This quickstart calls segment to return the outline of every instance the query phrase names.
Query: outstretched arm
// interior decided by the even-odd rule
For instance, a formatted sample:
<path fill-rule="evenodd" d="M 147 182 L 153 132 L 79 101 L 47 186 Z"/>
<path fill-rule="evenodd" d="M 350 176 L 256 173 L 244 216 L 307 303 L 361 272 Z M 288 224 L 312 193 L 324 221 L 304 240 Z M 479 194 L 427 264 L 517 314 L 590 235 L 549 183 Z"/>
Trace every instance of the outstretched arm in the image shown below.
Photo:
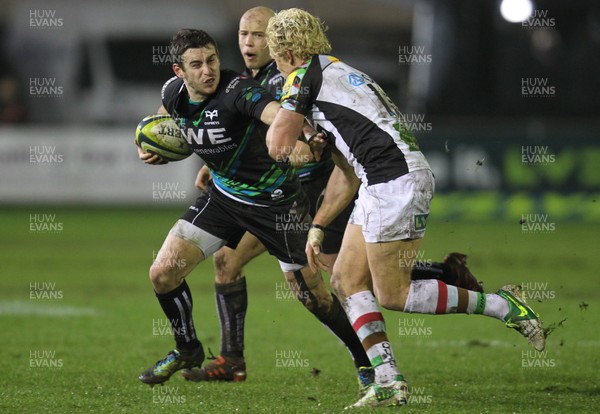
<path fill-rule="evenodd" d="M 360 185 L 360 181 L 356 176 L 352 168 L 338 150 L 332 147 L 332 157 L 336 165 L 328 181 L 324 194 L 322 203 L 315 215 L 313 219 L 313 223 L 325 227 L 333 221 L 337 215 L 343 211 L 351 201 L 356 193 Z"/>
<path fill-rule="evenodd" d="M 327 225 L 331 223 L 336 216 L 343 211 L 353 198 L 360 185 L 360 181 L 356 176 L 354 171 L 345 158 L 336 148 L 332 147 L 332 156 L 336 165 L 329 179 L 324 193 L 323 202 L 316 213 L 309 231 L 305 250 L 310 267 L 315 270 L 319 267 L 326 271 L 330 271 L 326 266 L 319 258 L 321 250 L 321 246 L 324 236 L 323 230 Z"/>

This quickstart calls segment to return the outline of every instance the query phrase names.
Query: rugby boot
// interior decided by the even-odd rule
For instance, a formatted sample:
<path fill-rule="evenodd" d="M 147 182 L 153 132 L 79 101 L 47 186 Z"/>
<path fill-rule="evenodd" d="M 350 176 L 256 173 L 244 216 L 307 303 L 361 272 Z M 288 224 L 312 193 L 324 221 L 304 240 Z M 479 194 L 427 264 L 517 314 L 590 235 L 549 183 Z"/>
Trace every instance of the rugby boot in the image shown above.
<path fill-rule="evenodd" d="M 527 305 L 522 291 L 518 285 L 506 285 L 499 290 L 497 294 L 507 300 L 509 305 L 509 312 L 504 319 L 506 326 L 514 329 L 521 333 L 534 348 L 538 351 L 542 351 L 545 347 L 545 343 L 546 335 L 542 326 L 542 322 L 532 308 Z"/>
<path fill-rule="evenodd" d="M 151 367 L 144 372 L 139 377 L 140 381 L 151 386 L 164 383 L 177 371 L 183 369 L 190 369 L 194 367 L 200 367 L 205 357 L 203 348 L 201 346 L 194 351 L 190 352 L 182 352 L 177 349 L 174 349 L 168 353 L 166 357 L 158 361 Z"/>
<path fill-rule="evenodd" d="M 402 375 L 397 375 L 394 381 L 393 380 L 390 384 L 382 385 L 375 383 L 370 386 L 364 396 L 362 397 L 354 404 L 345 408 L 348 409 L 366 407 L 379 407 L 402 406 L 408 403 L 409 392 L 407 383 Z"/>
<path fill-rule="evenodd" d="M 222 355 L 218 355 L 214 361 L 201 368 L 185 369 L 187 370 L 182 371 L 182 375 L 186 380 L 198 382 L 203 381 L 215 381 L 238 382 L 246 381 L 246 368 L 244 359 L 242 358 L 223 357 Z"/>
<path fill-rule="evenodd" d="M 375 372 L 374 368 L 370 367 L 360 367 L 357 371 L 357 378 L 359 389 L 358 393 L 358 397 L 361 398 L 365 395 L 374 382 L 375 378 Z"/>

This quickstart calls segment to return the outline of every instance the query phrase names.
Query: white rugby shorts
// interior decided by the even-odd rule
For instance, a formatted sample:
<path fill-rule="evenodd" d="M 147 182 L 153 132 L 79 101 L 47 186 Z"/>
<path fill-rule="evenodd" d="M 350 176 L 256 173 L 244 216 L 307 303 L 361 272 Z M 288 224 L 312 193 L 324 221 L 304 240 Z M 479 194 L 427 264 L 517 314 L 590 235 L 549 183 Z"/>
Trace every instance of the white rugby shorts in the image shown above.
<path fill-rule="evenodd" d="M 350 218 L 349 223 L 362 226 L 362 231 L 366 242 L 371 243 L 416 239 L 424 236 L 428 216 L 430 211 L 429 206 L 434 193 L 435 186 L 433 174 L 430 170 L 425 169 L 411 172 L 388 182 L 367 186 L 361 185 L 354 210 Z"/>

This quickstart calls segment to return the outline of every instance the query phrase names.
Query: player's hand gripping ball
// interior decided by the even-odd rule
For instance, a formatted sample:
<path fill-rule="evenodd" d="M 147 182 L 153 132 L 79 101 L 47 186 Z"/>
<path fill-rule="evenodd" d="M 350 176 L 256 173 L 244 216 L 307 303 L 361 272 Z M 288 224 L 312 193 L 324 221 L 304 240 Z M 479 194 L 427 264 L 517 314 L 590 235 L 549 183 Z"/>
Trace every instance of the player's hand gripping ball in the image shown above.
<path fill-rule="evenodd" d="M 164 161 L 178 161 L 186 158 L 192 154 L 193 152 L 183 137 L 176 123 L 170 116 L 164 115 L 151 115 L 144 118 L 138 125 L 136 129 L 135 142 L 143 151 L 160 156 Z"/>

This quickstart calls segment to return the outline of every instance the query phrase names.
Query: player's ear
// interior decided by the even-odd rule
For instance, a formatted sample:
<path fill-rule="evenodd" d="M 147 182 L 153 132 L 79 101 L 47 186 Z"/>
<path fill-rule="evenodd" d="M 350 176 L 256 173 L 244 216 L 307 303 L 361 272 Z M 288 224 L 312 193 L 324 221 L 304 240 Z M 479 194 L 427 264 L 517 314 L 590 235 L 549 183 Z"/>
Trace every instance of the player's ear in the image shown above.
<path fill-rule="evenodd" d="M 172 68 L 176 76 L 180 78 L 183 78 L 184 71 L 182 67 L 177 63 L 173 63 Z"/>
<path fill-rule="evenodd" d="M 285 53 L 285 58 L 287 62 L 288 63 L 293 66 L 298 66 L 302 63 L 297 61 L 299 60 L 293 55 L 293 54 L 290 50 L 286 50 Z"/>
<path fill-rule="evenodd" d="M 213 45 L 217 58 L 218 56 L 219 58 L 219 51 L 217 46 L 216 43 L 211 45 Z"/>

